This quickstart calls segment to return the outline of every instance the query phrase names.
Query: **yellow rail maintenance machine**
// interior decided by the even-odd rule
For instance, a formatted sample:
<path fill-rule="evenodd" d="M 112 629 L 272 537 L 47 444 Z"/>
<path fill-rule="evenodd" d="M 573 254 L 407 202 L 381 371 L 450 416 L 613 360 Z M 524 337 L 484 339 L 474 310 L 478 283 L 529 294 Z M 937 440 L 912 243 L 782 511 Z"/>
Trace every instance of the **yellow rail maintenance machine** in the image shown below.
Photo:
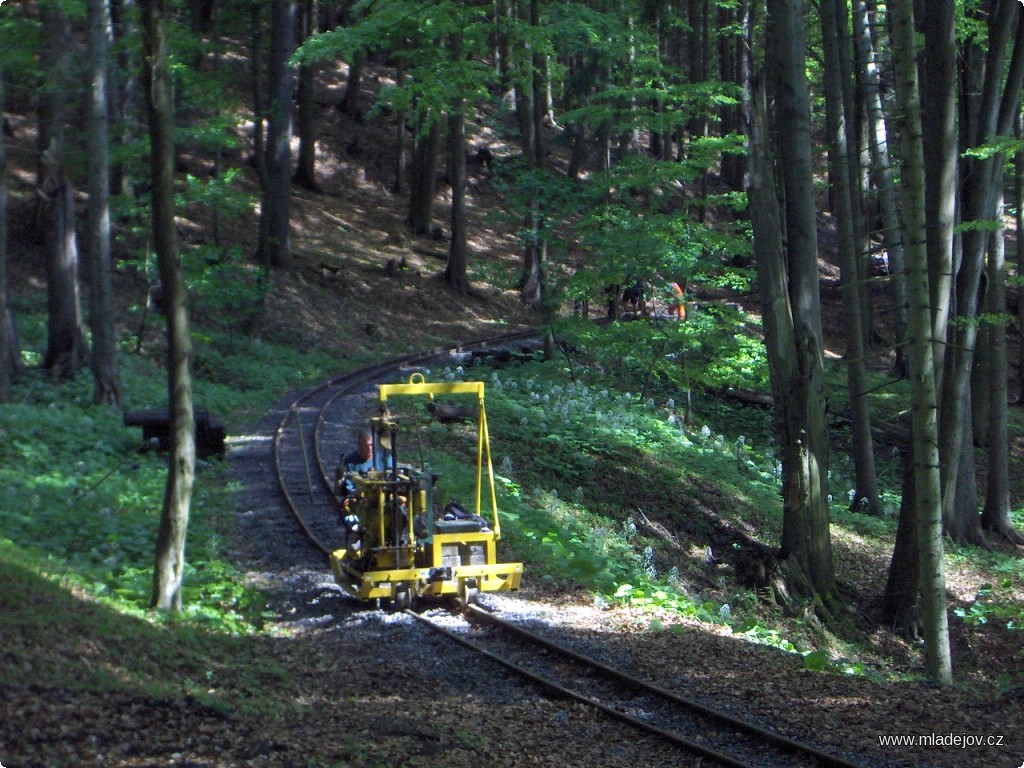
<path fill-rule="evenodd" d="M 380 416 L 371 419 L 376 470 L 343 473 L 347 487 L 356 489 L 343 499 L 344 546 L 332 552 L 330 560 L 337 583 L 350 595 L 361 600 L 387 601 L 397 609 L 409 608 L 416 597 L 451 596 L 465 605 L 474 601 L 480 591 L 518 590 L 523 568 L 522 563 L 498 563 L 495 543 L 501 538 L 482 382 L 427 383 L 422 374 L 413 373 L 407 384 L 379 384 Z M 433 405 L 434 396 L 476 395 L 477 439 L 475 504 L 472 513 L 453 502 L 440 513 L 434 510 L 434 486 L 439 476 L 398 462 L 398 423 L 387 408 L 389 397 L 428 397 Z M 481 516 L 485 468 L 490 512 L 488 518 Z"/>

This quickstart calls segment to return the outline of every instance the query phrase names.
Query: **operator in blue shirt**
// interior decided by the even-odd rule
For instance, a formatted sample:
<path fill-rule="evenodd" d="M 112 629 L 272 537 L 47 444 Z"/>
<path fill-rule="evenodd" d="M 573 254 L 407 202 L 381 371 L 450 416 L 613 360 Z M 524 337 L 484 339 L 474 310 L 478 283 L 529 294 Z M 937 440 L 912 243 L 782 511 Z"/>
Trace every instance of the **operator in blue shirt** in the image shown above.
<path fill-rule="evenodd" d="M 385 449 L 381 451 L 375 451 L 373 431 L 364 428 L 358 434 L 356 448 L 344 456 L 336 472 L 336 480 L 335 491 L 337 495 L 344 499 L 356 491 L 354 483 L 346 477 L 346 473 L 355 472 L 364 473 L 372 471 L 381 471 L 386 465 L 391 466 L 390 452 Z"/>

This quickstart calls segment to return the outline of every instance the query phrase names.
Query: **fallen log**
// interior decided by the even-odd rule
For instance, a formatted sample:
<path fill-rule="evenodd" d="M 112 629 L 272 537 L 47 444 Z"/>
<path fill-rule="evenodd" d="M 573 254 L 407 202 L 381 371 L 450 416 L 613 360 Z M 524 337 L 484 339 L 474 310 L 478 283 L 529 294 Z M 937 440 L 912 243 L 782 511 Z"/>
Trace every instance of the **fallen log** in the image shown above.
<path fill-rule="evenodd" d="M 193 411 L 195 426 L 195 437 L 196 453 L 199 458 L 206 458 L 217 455 L 223 455 L 225 451 L 226 428 L 223 422 L 203 408 L 197 406 Z M 160 450 L 170 450 L 170 415 L 167 408 L 161 409 L 143 409 L 125 412 L 123 422 L 126 427 L 141 427 L 145 442 L 156 438 Z"/>

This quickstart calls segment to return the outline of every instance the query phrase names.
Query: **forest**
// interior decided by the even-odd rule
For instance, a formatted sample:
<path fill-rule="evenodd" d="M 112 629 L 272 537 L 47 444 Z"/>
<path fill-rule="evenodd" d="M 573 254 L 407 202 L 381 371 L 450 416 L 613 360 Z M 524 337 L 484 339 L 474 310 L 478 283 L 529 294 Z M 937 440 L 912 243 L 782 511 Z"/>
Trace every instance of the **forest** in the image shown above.
<path fill-rule="evenodd" d="M 907 732 L 1006 733 L 1005 749 L 981 753 L 977 764 L 1014 765 L 1024 757 L 1019 701 L 1024 693 L 1024 342 L 1024 238 L 1024 3 L 1017 0 L 628 0 L 24 0 L 0 3 L 0 625 L 2 633 L 0 764 L 23 765 L 456 765 L 475 756 L 514 766 L 539 747 L 511 733 L 478 743 L 442 717 L 442 729 L 461 751 L 398 756 L 404 735 L 372 734 L 372 704 L 347 738 L 311 751 L 299 701 L 328 698 L 306 656 L 337 652 L 340 639 L 290 626 L 283 605 L 302 605 L 295 586 L 263 572 L 240 528 L 245 495 L 230 456 L 283 396 L 383 359 L 519 329 L 536 330 L 538 350 L 516 366 L 448 367 L 437 376 L 487 380 L 502 504 L 511 517 L 502 546 L 525 564 L 524 597 L 586 606 L 647 652 L 680 659 L 679 632 L 716 655 L 716 696 L 729 675 L 778 669 L 776 704 L 800 723 L 823 716 L 830 732 L 855 734 L 876 764 L 962 765 L 956 751 L 886 752 L 869 739 L 887 718 L 850 722 L 851 701 L 891 702 Z M 227 459 L 197 453 L 195 407 L 210 409 L 228 424 Z M 125 422 L 134 409 L 167 410 L 169 450 L 156 451 Z M 457 477 L 464 449 L 449 430 L 423 435 L 435 462 Z M 843 701 L 845 715 L 798 715 L 805 685 Z M 356 716 L 340 700 L 310 728 Z M 723 634 L 756 648 L 756 660 L 716 642 Z M 273 733 L 247 754 L 258 720 L 270 718 Z M 571 731 L 564 754 L 582 754 L 585 731 Z M 557 730 L 561 720 L 536 724 L 539 744 Z M 124 719 L 89 731 L 105 709 Z M 200 729 L 184 748 L 169 733 Z"/>

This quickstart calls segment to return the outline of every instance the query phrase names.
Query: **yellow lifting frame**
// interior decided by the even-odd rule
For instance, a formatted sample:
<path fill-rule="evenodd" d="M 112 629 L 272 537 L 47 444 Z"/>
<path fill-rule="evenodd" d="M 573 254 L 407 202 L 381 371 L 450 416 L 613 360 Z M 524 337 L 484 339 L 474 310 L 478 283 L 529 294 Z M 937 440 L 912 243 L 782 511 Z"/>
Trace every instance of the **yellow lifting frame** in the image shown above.
<path fill-rule="evenodd" d="M 408 384 L 379 384 L 379 395 L 381 403 L 386 403 L 389 396 L 428 396 L 432 400 L 435 395 L 464 394 L 476 394 L 479 408 L 477 470 L 475 509 L 475 513 L 480 516 L 482 486 L 483 464 L 486 458 L 493 522 L 492 527 L 495 539 L 500 539 L 500 524 L 497 507 L 495 486 L 484 400 L 484 381 L 427 383 L 423 375 L 417 372 L 410 375 Z"/>

